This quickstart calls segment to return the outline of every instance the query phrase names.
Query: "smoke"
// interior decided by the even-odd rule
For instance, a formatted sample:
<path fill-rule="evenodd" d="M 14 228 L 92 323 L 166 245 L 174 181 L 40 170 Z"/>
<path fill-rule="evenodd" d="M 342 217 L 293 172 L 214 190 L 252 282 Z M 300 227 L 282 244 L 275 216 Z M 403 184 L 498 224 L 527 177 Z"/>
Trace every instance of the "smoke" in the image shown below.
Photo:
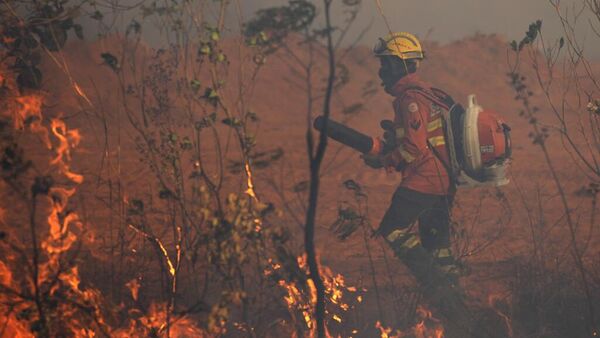
<path fill-rule="evenodd" d="M 502 36 L 509 40 L 521 40 L 530 23 L 539 19 L 543 20 L 543 38 L 549 42 L 557 40 L 564 35 L 561 21 L 550 1 L 494 0 L 380 0 L 383 8 L 381 13 L 375 0 L 362 0 L 360 14 L 346 38 L 346 43 L 354 43 L 360 35 L 358 43 L 370 46 L 378 37 L 386 35 L 390 31 L 408 31 L 423 39 L 445 43 L 478 33 L 489 34 L 494 33 Z M 234 23 L 225 34 L 238 35 L 240 30 L 238 23 L 242 19 L 249 19 L 260 9 L 272 6 L 282 6 L 287 4 L 288 0 L 231 0 L 228 15 L 228 22 Z M 594 43 L 598 38 L 592 27 L 597 27 L 596 32 L 600 31 L 600 20 L 585 13 L 579 17 L 575 26 L 577 38 L 586 45 L 586 54 L 593 58 L 600 58 L 600 43 Z M 586 0 L 554 0 L 559 3 L 562 14 L 568 16 L 572 21 L 585 5 Z M 117 18 L 111 17 L 110 13 L 105 13 L 105 21 L 114 22 L 113 28 L 123 31 L 133 17 L 140 17 L 141 10 L 135 9 Z M 157 46 L 163 44 L 160 24 L 144 25 L 144 39 L 152 45 Z M 86 37 L 93 38 L 99 27 L 94 20 L 87 19 L 83 21 L 87 32 Z M 342 26 L 345 14 L 339 11 L 333 13 L 335 23 Z M 215 8 L 206 8 L 203 14 L 208 17 L 216 15 Z M 118 3 L 124 7 L 129 3 L 137 3 L 136 0 L 123 0 Z M 332 3 L 338 8 L 341 1 Z M 318 5 L 322 4 L 320 0 L 313 0 Z M 387 18 L 388 28 L 383 17 Z"/>
<path fill-rule="evenodd" d="M 362 0 L 362 10 L 349 36 L 357 36 L 364 28 L 371 27 L 361 40 L 362 44 L 370 45 L 379 37 L 385 35 L 390 31 L 408 31 L 423 39 L 438 41 L 444 43 L 479 33 L 487 34 L 496 33 L 510 40 L 519 40 L 523 38 L 529 24 L 539 19 L 543 20 L 543 34 L 546 41 L 555 41 L 564 35 L 561 21 L 550 1 L 492 0 L 380 0 L 383 8 L 382 14 L 378 9 L 375 0 Z M 600 20 L 585 13 L 578 18 L 576 26 L 578 39 L 586 44 L 588 55 L 594 58 L 600 57 L 600 43 L 591 43 L 598 38 L 590 26 L 594 25 L 600 32 Z M 561 12 L 569 17 L 572 21 L 585 5 L 586 0 L 558 0 Z M 253 0 L 251 1 L 242 1 L 245 15 L 250 15 L 259 9 L 268 6 L 284 5 L 288 1 L 280 0 Z M 387 18 L 390 28 L 386 26 L 383 16 Z"/>

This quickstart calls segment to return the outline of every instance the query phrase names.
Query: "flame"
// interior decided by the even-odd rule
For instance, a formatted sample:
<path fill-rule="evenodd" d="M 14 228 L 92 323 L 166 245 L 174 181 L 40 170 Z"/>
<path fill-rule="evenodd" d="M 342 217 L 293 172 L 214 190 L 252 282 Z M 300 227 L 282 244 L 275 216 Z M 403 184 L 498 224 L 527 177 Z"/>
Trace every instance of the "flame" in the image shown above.
<path fill-rule="evenodd" d="M 391 328 L 386 328 L 379 322 L 381 321 L 377 321 L 375 327 L 380 330 L 380 337 L 383 338 L 391 338 L 390 335 L 390 334 L 392 330 Z M 399 336 L 395 336 L 393 337 L 397 337 Z"/>
<path fill-rule="evenodd" d="M 423 306 L 417 306 L 417 314 L 421 320 L 413 329 L 414 335 L 418 338 L 443 338 L 444 334 L 444 331 L 440 321 L 432 316 L 432 312 Z"/>
<path fill-rule="evenodd" d="M 138 300 L 139 293 L 140 283 L 138 278 L 135 278 L 125 284 L 127 285 L 126 286 L 130 291 L 133 299 L 136 301 Z"/>
<path fill-rule="evenodd" d="M 247 183 L 248 189 L 247 187 L 246 193 L 253 198 L 258 201 L 258 198 L 255 191 L 253 182 L 252 173 L 250 166 L 248 162 L 246 162 L 245 166 L 245 170 L 247 177 Z"/>
<path fill-rule="evenodd" d="M 385 328 L 378 320 L 374 326 L 380 331 L 380 338 L 401 338 L 405 337 L 424 338 L 444 338 L 444 331 L 440 321 L 432 316 L 432 312 L 423 306 L 419 305 L 416 310 L 417 317 L 419 318 L 419 322 L 409 331 L 405 332 L 398 330 L 392 335 L 392 328 Z"/>
<path fill-rule="evenodd" d="M 143 231 L 135 226 L 131 224 L 129 224 L 129 228 L 130 226 L 136 232 L 141 234 L 148 239 L 157 245 L 167 264 L 169 273 L 171 277 L 175 277 L 176 271 L 172 261 L 168 253 L 168 252 L 162 242 L 157 238 Z"/>
<path fill-rule="evenodd" d="M 506 298 L 499 294 L 490 294 L 488 297 L 488 303 L 490 306 L 496 313 L 500 318 L 502 318 L 505 323 L 508 333 L 509 337 L 513 337 L 514 336 L 513 332 L 512 323 L 511 319 L 499 309 L 498 308 L 498 303 L 504 300 Z"/>
<path fill-rule="evenodd" d="M 317 298 L 316 288 L 313 281 L 309 276 L 309 270 L 307 264 L 306 256 L 304 254 L 296 259 L 297 266 L 306 274 L 306 284 L 304 285 L 299 281 L 289 281 L 282 279 L 278 280 L 278 285 L 283 288 L 286 292 L 283 298 L 294 321 L 297 313 L 301 316 L 301 321 L 309 332 L 309 337 L 316 337 L 316 320 L 313 316 Z M 327 324 L 338 323 L 343 323 L 343 318 L 342 313 L 349 310 L 352 307 L 344 301 L 345 292 L 353 293 L 358 291 L 357 287 L 350 286 L 346 286 L 344 278 L 341 274 L 335 274 L 329 268 L 319 264 L 319 269 L 325 288 L 326 303 L 327 307 L 326 316 L 326 336 L 331 337 Z M 271 260 L 269 260 L 270 267 L 264 271 L 266 276 L 274 275 L 275 271 L 282 269 L 282 265 L 275 263 Z M 356 298 L 360 299 L 360 295 Z"/>
<path fill-rule="evenodd" d="M 19 251 L 22 244 L 13 242 L 10 247 L 18 249 L 10 250 L 0 261 L 0 282 L 3 288 L 14 291 L 0 293 L 0 311 L 8 317 L 0 331 L 5 337 L 33 337 L 32 324 L 40 319 L 36 315 L 21 317 L 15 314 L 37 308 L 31 298 L 23 299 L 21 295 L 34 295 L 38 290 L 42 290 L 43 303 L 53 301 L 56 309 L 47 312 L 50 330 L 47 334 L 51 336 L 58 334 L 55 330 L 60 327 L 60 335 L 94 337 L 98 328 L 105 332 L 110 332 L 99 308 L 101 297 L 98 291 L 91 289 L 81 290 L 78 266 L 69 266 L 64 263 L 65 253 L 70 250 L 77 239 L 72 227 L 82 228 L 82 225 L 77 214 L 67 210 L 69 200 L 75 192 L 75 188 L 68 188 L 55 184 L 44 194 L 33 195 L 37 199 L 45 199 L 50 208 L 37 210 L 46 215 L 32 225 L 36 230 L 36 238 L 40 239 L 39 247 L 35 248 L 39 259 L 35 268 L 36 274 L 15 274 L 21 267 L 22 261 L 19 255 L 10 255 L 15 250 Z M 3 84 L 10 91 L 8 97 L 15 97 L 4 104 L 0 114 L 11 118 L 13 129 L 20 131 L 29 131 L 35 135 L 41 136 L 41 141 L 48 150 L 52 149 L 51 134 L 59 141 L 54 154 L 48 153 L 49 175 L 53 177 L 61 175 L 76 183 L 82 183 L 83 176 L 72 173 L 69 168 L 71 150 L 79 144 L 80 138 L 77 130 L 68 130 L 65 123 L 58 119 L 52 120 L 50 130 L 43 123 L 42 110 L 43 96 L 38 94 L 16 96 L 17 92 L 14 79 L 2 77 Z M 92 315 L 94 319 L 94 327 L 80 315 L 83 308 L 86 314 Z M 10 308 L 6 308 L 6 304 L 17 304 Z"/>
<path fill-rule="evenodd" d="M 3 285 L 10 285 L 11 282 L 13 278 L 12 277 L 12 273 L 11 271 L 1 259 L 0 261 L 0 283 Z"/>
<path fill-rule="evenodd" d="M 49 162 L 52 164 L 58 166 L 60 172 L 75 183 L 80 184 L 83 182 L 83 176 L 75 173 L 71 172 L 67 163 L 71 160 L 71 149 L 75 147 L 79 144 L 81 137 L 78 130 L 69 130 L 63 120 L 56 119 L 51 120 L 51 130 L 55 137 L 59 140 L 59 144 L 56 150 L 56 157 Z"/>
<path fill-rule="evenodd" d="M 47 220 L 49 227 L 49 236 L 42 244 L 42 248 L 49 254 L 54 255 L 59 254 L 68 250 L 77 238 L 73 233 L 69 231 L 69 225 L 76 223 L 78 223 L 78 216 L 74 213 L 70 213 L 65 216 L 61 216 L 67 207 L 68 198 L 74 194 L 75 190 L 63 188 L 53 187 L 50 191 L 49 195 L 52 196 L 52 208 L 47 218 Z"/>
<path fill-rule="evenodd" d="M 83 90 L 78 84 L 78 83 L 72 80 L 73 82 L 73 88 L 76 93 L 81 97 L 92 107 L 93 107 L 93 104 L 92 104 L 90 99 L 87 96 Z"/>
<path fill-rule="evenodd" d="M 13 127 L 18 130 L 23 130 L 27 125 L 34 134 L 39 135 L 47 148 L 47 149 L 51 149 L 51 143 L 48 136 L 48 131 L 42 124 L 42 109 L 43 97 L 40 95 L 28 95 L 15 98 L 15 100 L 21 108 L 19 109 L 9 109 L 12 113 Z"/>
<path fill-rule="evenodd" d="M 129 327 L 113 331 L 111 337 L 116 338 L 142 337 L 157 336 L 163 337 L 167 327 L 166 323 L 167 319 L 166 315 L 167 305 L 163 304 L 152 303 L 146 314 L 141 314 L 136 310 L 135 320 L 130 318 Z M 191 337 L 206 338 L 210 337 L 205 331 L 197 326 L 192 319 L 185 316 L 181 317 L 170 318 L 169 333 L 171 337 Z"/>

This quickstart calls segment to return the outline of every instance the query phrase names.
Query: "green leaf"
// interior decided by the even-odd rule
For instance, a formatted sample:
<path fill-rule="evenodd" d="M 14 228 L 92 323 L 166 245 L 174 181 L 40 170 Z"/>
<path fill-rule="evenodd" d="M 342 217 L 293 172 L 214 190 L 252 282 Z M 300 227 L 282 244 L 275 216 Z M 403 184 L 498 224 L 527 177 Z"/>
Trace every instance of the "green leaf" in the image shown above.
<path fill-rule="evenodd" d="M 138 199 L 133 199 L 131 202 L 132 206 L 138 210 L 143 211 L 144 209 L 144 205 L 143 201 L 142 201 Z"/>
<path fill-rule="evenodd" d="M 99 21 L 103 19 L 103 15 L 100 11 L 96 10 L 90 17 L 95 20 L 98 20 Z"/>
<path fill-rule="evenodd" d="M 144 212 L 144 204 L 142 200 L 137 199 L 133 199 L 130 203 L 130 207 L 127 211 L 128 215 L 142 215 Z"/>
<path fill-rule="evenodd" d="M 200 54 L 207 55 L 211 53 L 211 49 L 209 45 L 207 44 L 205 44 L 200 47 L 199 52 Z"/>
<path fill-rule="evenodd" d="M 172 193 L 169 189 L 165 188 L 164 188 L 159 191 L 159 198 L 162 199 L 168 199 L 172 197 L 173 195 Z"/>
<path fill-rule="evenodd" d="M 73 19 L 69 18 L 68 19 L 60 21 L 59 22 L 59 27 L 63 29 L 63 30 L 67 30 L 73 27 Z"/>
<path fill-rule="evenodd" d="M 259 37 L 262 42 L 266 42 L 268 41 L 268 37 L 266 33 L 263 31 L 262 30 L 259 34 Z"/>
<path fill-rule="evenodd" d="M 246 117 L 252 121 L 253 122 L 255 122 L 259 120 L 259 119 L 256 113 L 251 111 L 250 111 L 246 113 Z"/>
<path fill-rule="evenodd" d="M 83 30 L 82 26 L 78 24 L 74 24 L 73 27 L 75 34 L 80 40 L 82 40 L 84 39 Z"/>
<path fill-rule="evenodd" d="M 195 124 L 195 128 L 198 130 L 211 126 L 216 120 L 216 112 L 214 112 L 204 117 L 201 120 L 196 122 Z"/>
<path fill-rule="evenodd" d="M 215 107 L 218 105 L 219 101 L 219 96 L 217 91 L 212 88 L 208 87 L 210 88 L 206 88 L 203 96 L 201 97 L 205 99 L 209 102 L 209 103 Z"/>
<path fill-rule="evenodd" d="M 361 189 L 360 185 L 355 181 L 351 179 L 349 179 L 345 181 L 344 180 L 343 184 L 345 188 L 351 190 L 356 191 L 360 191 Z"/>
<path fill-rule="evenodd" d="M 191 150 L 193 147 L 193 145 L 189 137 L 185 136 L 187 137 L 184 137 L 180 145 L 181 149 L 184 150 Z"/>
<path fill-rule="evenodd" d="M 139 34 L 141 31 L 141 25 L 138 21 L 134 20 L 132 20 L 130 24 L 128 26 L 126 30 L 126 35 L 129 35 L 130 32 L 132 32 L 136 34 Z"/>
<path fill-rule="evenodd" d="M 252 147 L 256 145 L 256 139 L 254 135 L 249 135 L 245 136 L 245 145 L 248 147 Z"/>
<path fill-rule="evenodd" d="M 207 98 L 216 98 L 218 97 L 218 93 L 213 89 L 211 88 L 207 88 L 204 96 Z"/>
<path fill-rule="evenodd" d="M 235 118 L 226 118 L 222 120 L 222 123 L 232 127 L 238 127 L 242 125 L 241 121 L 237 118 L 233 117 Z"/>
<path fill-rule="evenodd" d="M 271 152 L 270 157 L 271 160 L 277 160 L 280 158 L 284 155 L 284 150 L 281 148 L 277 148 Z"/>
<path fill-rule="evenodd" d="M 113 55 L 110 53 L 106 52 L 101 54 L 102 59 L 103 59 L 105 64 L 107 65 L 116 72 L 118 71 L 120 67 L 118 59 Z"/>
<path fill-rule="evenodd" d="M 200 89 L 201 85 L 200 81 L 196 79 L 194 79 L 190 81 L 190 85 L 193 90 L 197 92 Z"/>

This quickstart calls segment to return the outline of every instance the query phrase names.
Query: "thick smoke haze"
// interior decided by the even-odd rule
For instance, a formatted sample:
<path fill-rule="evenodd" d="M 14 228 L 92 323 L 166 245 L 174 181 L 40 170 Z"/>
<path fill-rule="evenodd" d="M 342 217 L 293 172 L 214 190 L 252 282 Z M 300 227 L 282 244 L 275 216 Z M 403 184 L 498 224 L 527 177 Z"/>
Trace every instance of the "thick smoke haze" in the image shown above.
<path fill-rule="evenodd" d="M 383 11 L 392 31 L 408 31 L 422 38 L 442 42 L 447 42 L 478 33 L 496 33 L 510 40 L 521 40 L 530 23 L 539 19 L 543 20 L 543 32 L 545 40 L 554 40 L 560 38 L 563 34 L 561 22 L 552 3 L 559 3 L 562 14 L 566 14 L 571 18 L 584 7 L 585 0 L 421 0 L 381 0 Z M 370 24 L 373 24 L 360 42 L 369 45 L 379 37 L 386 34 L 388 29 L 376 5 L 376 0 L 362 0 L 362 8 L 354 30 L 355 35 Z M 600 28 L 598 19 L 583 16 L 578 19 L 577 38 L 586 42 L 588 56 L 600 58 L 600 45 L 596 42 L 600 39 L 590 25 Z M 245 16 L 248 17 L 261 8 L 287 4 L 285 0 L 242 0 Z"/>
<path fill-rule="evenodd" d="M 542 32 L 545 42 L 554 42 L 564 35 L 561 21 L 553 3 L 559 3 L 560 14 L 569 18 L 569 22 L 575 22 L 574 16 L 578 16 L 575 27 L 576 36 L 587 57 L 600 60 L 600 19 L 590 16 L 590 9 L 583 11 L 583 15 L 578 15 L 589 0 L 379 0 L 383 8 L 383 14 L 379 11 L 376 0 L 362 0 L 360 12 L 346 39 L 346 43 L 353 43 L 364 32 L 359 44 L 371 46 L 378 37 L 385 36 L 390 31 L 408 31 L 423 39 L 445 43 L 478 33 L 488 34 L 495 33 L 509 40 L 519 40 L 523 38 L 529 24 L 539 19 L 543 22 Z M 258 10 L 272 6 L 282 6 L 287 4 L 288 0 L 236 0 L 230 2 L 231 6 L 228 15 L 228 22 L 233 23 L 226 34 L 239 34 L 239 13 L 246 20 L 252 18 Z M 144 25 L 143 35 L 146 42 L 158 47 L 162 42 L 164 28 L 159 24 Z M 112 17 L 110 12 L 103 13 L 108 22 L 112 22 L 117 30 L 124 30 L 133 17 L 139 17 L 141 10 L 136 8 L 117 18 Z M 341 24 L 345 18 L 339 7 L 343 0 L 333 0 L 333 7 L 339 9 L 333 12 L 333 24 Z M 85 27 L 87 37 L 92 37 L 97 28 L 97 22 L 88 18 L 80 21 Z M 212 18 L 217 17 L 217 10 L 209 7 L 203 15 Z M 120 5 L 134 5 L 140 2 L 133 0 L 119 0 Z M 312 0 L 317 6 L 322 7 L 322 0 Z M 387 19 L 390 27 L 386 26 L 383 16 Z M 324 21 L 320 16 L 318 20 Z"/>

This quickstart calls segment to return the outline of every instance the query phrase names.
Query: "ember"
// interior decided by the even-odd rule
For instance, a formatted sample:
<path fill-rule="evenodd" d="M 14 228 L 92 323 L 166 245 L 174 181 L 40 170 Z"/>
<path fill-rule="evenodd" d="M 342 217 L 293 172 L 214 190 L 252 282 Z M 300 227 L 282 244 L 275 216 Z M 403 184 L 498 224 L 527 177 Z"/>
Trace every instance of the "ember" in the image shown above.
<path fill-rule="evenodd" d="M 416 312 L 418 323 L 414 325 L 411 329 L 404 332 L 397 330 L 392 335 L 392 329 L 384 327 L 378 320 L 375 326 L 380 332 L 380 338 L 400 338 L 404 337 L 425 338 L 444 338 L 444 331 L 440 321 L 432 316 L 432 312 L 422 306 L 418 306 Z"/>
<path fill-rule="evenodd" d="M 306 284 L 303 284 L 299 281 L 287 281 L 283 279 L 278 280 L 278 285 L 282 287 L 286 292 L 284 298 L 291 316 L 294 321 L 297 313 L 301 314 L 302 320 L 305 327 L 309 332 L 310 338 L 315 336 L 316 319 L 313 317 L 316 300 L 316 289 L 313 282 L 310 278 L 305 255 L 297 257 L 297 267 L 306 274 Z M 343 323 L 343 314 L 353 307 L 345 299 L 346 293 L 357 293 L 357 287 L 346 286 L 344 278 L 341 274 L 334 274 L 332 270 L 319 264 L 320 272 L 326 289 L 327 315 L 327 322 L 330 327 L 333 322 L 339 323 Z M 283 267 L 279 264 L 271 262 L 271 268 L 265 271 L 265 275 L 271 275 Z M 362 298 L 359 294 L 355 299 L 359 304 Z M 328 337 L 331 337 L 331 333 L 328 333 Z"/>

